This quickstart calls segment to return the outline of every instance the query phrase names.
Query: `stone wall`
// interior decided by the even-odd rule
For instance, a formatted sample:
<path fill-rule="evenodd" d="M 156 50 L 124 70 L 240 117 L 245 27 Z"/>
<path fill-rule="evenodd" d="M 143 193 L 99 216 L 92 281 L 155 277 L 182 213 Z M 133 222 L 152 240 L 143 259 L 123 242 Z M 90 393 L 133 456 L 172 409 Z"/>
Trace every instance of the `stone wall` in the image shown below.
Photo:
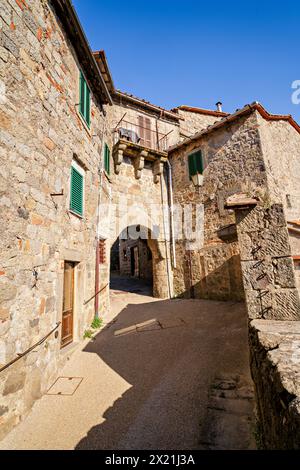
<path fill-rule="evenodd" d="M 129 157 L 124 157 L 119 174 L 111 174 L 112 190 L 112 201 L 114 210 L 111 214 L 110 221 L 110 246 L 112 247 L 122 232 L 129 227 L 141 225 L 147 228 L 153 240 L 148 240 L 149 245 L 153 256 L 153 281 L 154 295 L 158 297 L 165 298 L 170 296 L 168 276 L 172 284 L 172 278 L 169 235 L 168 236 L 169 218 L 168 211 L 163 215 L 162 206 L 162 199 L 166 205 L 168 201 L 167 186 L 164 176 L 160 177 L 157 183 L 154 182 L 153 163 L 146 164 L 140 179 L 135 179 L 135 169 L 133 160 Z"/>
<path fill-rule="evenodd" d="M 206 114 L 202 114 L 198 112 L 193 112 L 178 108 L 177 110 L 178 114 L 182 119 L 180 122 L 180 130 L 182 137 L 188 137 L 208 127 L 216 122 L 220 121 L 221 117 L 208 115 Z"/>
<path fill-rule="evenodd" d="M 252 210 L 246 209 L 236 211 L 236 219 L 243 277 L 249 319 L 260 318 L 274 320 L 300 320 L 300 306 L 299 293 L 297 287 L 286 221 L 283 206 L 279 204 L 273 204 L 266 208 L 259 205 Z"/>
<path fill-rule="evenodd" d="M 257 425 L 256 434 L 259 446 L 268 449 L 300 449 L 300 397 L 299 374 L 300 344 L 300 302 L 285 215 L 283 205 L 277 203 L 264 207 L 261 200 L 256 208 L 236 209 L 236 219 L 247 308 L 250 321 L 249 332 L 251 372 L 255 386 L 257 410 Z"/>
<path fill-rule="evenodd" d="M 76 262 L 75 287 L 74 340 L 81 339 L 94 314 L 95 270 L 95 245 L 99 182 L 98 169 L 102 159 L 103 132 L 105 128 L 103 110 L 92 95 L 91 130 L 87 129 L 78 112 L 79 92 L 79 62 L 49 2 L 37 0 L 24 1 L 0 0 L 0 69 L 1 91 L 0 116 L 1 129 L 0 166 L 1 207 L 0 328 L 0 365 L 6 364 L 46 335 L 62 319 L 62 300 L 64 260 Z M 53 335 L 34 351 L 0 374 L 0 411 L 1 435 L 3 435 L 27 413 L 34 401 L 46 391 L 56 376 L 60 360 L 60 338 Z M 80 218 L 69 211 L 70 168 L 73 158 L 85 169 L 84 217 Z M 101 314 L 107 307 L 107 291 L 101 298 Z"/>
<path fill-rule="evenodd" d="M 174 272 L 174 290 L 177 295 L 190 296 L 192 286 L 195 297 L 225 300 L 233 299 L 240 300 L 244 297 L 240 263 L 239 248 L 235 234 L 225 239 L 219 236 L 220 229 L 235 223 L 234 215 L 224 209 L 224 204 L 228 195 L 233 193 L 240 188 L 248 190 L 266 186 L 267 182 L 260 142 L 257 121 L 257 113 L 248 116 L 239 118 L 234 122 L 201 137 L 178 150 L 170 152 L 174 185 L 174 197 L 175 203 L 181 206 L 191 203 L 203 204 L 205 213 L 204 220 L 204 244 L 203 249 L 187 252 L 185 239 L 179 240 L 176 245 L 177 261 L 177 268 Z M 197 192 L 189 178 L 188 165 L 188 156 L 193 150 L 201 149 L 204 159 L 204 184 Z"/>
<path fill-rule="evenodd" d="M 300 151 L 300 134 L 287 122 L 282 120 L 274 121 L 267 121 L 258 115 L 259 131 L 261 138 L 262 146 L 268 179 L 268 187 L 273 199 L 283 204 L 287 220 L 293 221 L 300 220 L 300 161 L 299 157 Z M 293 255 L 300 256 L 300 236 L 291 231 L 290 234 L 290 241 Z"/>
<path fill-rule="evenodd" d="M 137 239 L 139 240 L 120 240 L 120 275 L 129 277 L 133 276 L 131 267 L 132 259 L 132 249 L 136 247 L 138 251 L 138 273 L 135 277 L 151 282 L 153 281 L 152 253 L 148 245 L 147 240 Z"/>
<path fill-rule="evenodd" d="M 268 179 L 268 187 L 273 200 L 278 202 L 282 202 L 286 214 L 287 220 L 300 219 L 300 163 L 299 159 L 300 147 L 300 134 L 287 122 L 282 120 L 274 121 L 268 121 L 262 118 L 262 116 L 258 115 L 259 131 Z"/>
<path fill-rule="evenodd" d="M 299 374 L 300 352 L 300 322 L 263 320 L 253 320 L 250 324 L 250 346 L 252 375 L 255 384 L 258 422 L 256 432 L 259 447 L 271 450 L 291 450 L 300 449 L 300 393 Z"/>
<path fill-rule="evenodd" d="M 173 291 L 169 228 L 170 224 L 168 206 L 168 192 L 166 170 L 166 163 L 159 163 L 160 156 L 158 153 L 156 161 L 145 160 L 144 166 L 137 177 L 134 157 L 129 156 L 124 153 L 121 164 L 116 173 L 116 168 L 112 166 L 110 177 L 112 192 L 112 201 L 114 209 L 110 219 L 110 244 L 112 248 L 121 233 L 129 227 L 140 225 L 147 228 L 152 239 L 147 241 L 153 257 L 153 290 L 154 296 L 165 298 L 170 297 Z M 108 114 L 111 131 L 115 128 L 122 117 L 127 113 L 125 119 L 137 125 L 139 115 L 147 116 L 151 120 L 153 130 L 157 125 L 160 132 L 165 133 L 171 131 L 169 143 L 179 142 L 179 124 L 162 119 L 150 112 L 146 112 L 142 107 L 124 104 L 120 105 L 114 104 Z M 158 177 L 156 176 L 157 164 L 160 164 Z M 118 140 L 118 136 L 114 135 L 115 144 Z M 163 155 L 166 161 L 166 154 Z M 165 211 L 162 210 L 165 205 Z"/>

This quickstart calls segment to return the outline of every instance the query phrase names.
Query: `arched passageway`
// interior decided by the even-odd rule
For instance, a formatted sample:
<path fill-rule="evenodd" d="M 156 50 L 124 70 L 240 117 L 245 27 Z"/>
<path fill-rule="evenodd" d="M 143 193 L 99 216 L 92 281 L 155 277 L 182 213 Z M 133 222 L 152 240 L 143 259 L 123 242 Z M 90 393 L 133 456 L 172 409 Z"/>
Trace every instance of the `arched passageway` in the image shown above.
<path fill-rule="evenodd" d="M 158 297 L 164 298 L 169 297 L 170 288 L 166 257 L 164 244 L 157 240 L 150 229 L 141 225 L 131 225 L 124 229 L 113 243 L 111 247 L 111 260 L 110 267 L 111 285 L 115 288 L 119 287 L 130 292 L 134 292 L 139 290 L 139 286 L 142 289 L 148 286 L 148 294 Z"/>

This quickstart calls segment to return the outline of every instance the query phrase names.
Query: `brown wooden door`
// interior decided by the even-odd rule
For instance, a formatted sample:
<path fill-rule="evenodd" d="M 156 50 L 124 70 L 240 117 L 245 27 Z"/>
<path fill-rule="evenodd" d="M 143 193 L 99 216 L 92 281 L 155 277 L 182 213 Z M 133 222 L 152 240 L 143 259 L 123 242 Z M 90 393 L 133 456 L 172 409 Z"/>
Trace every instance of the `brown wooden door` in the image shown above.
<path fill-rule="evenodd" d="M 67 345 L 73 341 L 73 325 L 74 291 L 74 272 L 75 264 L 71 262 L 64 262 L 64 275 L 63 298 L 62 326 L 61 343 L 61 348 Z"/>

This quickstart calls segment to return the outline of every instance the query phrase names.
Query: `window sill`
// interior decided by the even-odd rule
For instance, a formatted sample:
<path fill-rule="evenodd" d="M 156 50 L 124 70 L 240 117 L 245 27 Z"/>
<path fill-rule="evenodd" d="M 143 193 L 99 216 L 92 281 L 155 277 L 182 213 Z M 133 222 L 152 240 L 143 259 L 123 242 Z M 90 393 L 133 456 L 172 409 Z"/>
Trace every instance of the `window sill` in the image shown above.
<path fill-rule="evenodd" d="M 79 218 L 79 219 L 84 221 L 85 220 L 84 216 L 81 215 L 75 212 L 70 209 L 67 211 L 74 216 L 78 218 Z"/>

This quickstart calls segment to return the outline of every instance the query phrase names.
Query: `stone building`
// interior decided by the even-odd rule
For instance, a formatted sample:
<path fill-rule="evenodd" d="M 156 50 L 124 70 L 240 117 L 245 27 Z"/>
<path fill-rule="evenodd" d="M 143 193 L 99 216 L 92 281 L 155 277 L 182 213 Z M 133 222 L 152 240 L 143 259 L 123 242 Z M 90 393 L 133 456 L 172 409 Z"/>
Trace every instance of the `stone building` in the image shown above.
<path fill-rule="evenodd" d="M 160 298 L 189 297 L 223 300 L 246 300 L 250 319 L 299 319 L 299 310 L 300 262 L 299 182 L 300 178 L 300 126 L 289 116 L 271 115 L 258 102 L 247 106 L 233 114 L 223 113 L 220 102 L 216 111 L 183 105 L 167 110 L 115 88 L 104 51 L 92 53 L 70 0 L 0 0 L 0 203 L 2 220 L 0 276 L 0 437 L 15 425 L 53 382 L 71 345 L 80 342 L 95 316 L 104 316 L 109 309 L 109 279 L 111 269 L 129 277 L 138 277 L 153 283 L 153 295 Z M 190 204 L 194 218 L 197 205 L 204 208 L 203 244 L 199 246 L 177 229 L 182 219 L 181 209 Z M 192 181 L 196 173 L 200 184 L 197 188 Z M 257 296 L 267 290 L 264 300 Z"/>
<path fill-rule="evenodd" d="M 29 410 L 34 400 L 43 394 L 53 382 L 64 356 L 64 345 L 81 340 L 95 313 L 95 294 L 103 285 L 95 286 L 97 250 L 99 191 L 105 145 L 112 146 L 111 137 L 105 116 L 112 100 L 74 11 L 69 2 L 26 1 L 0 0 L 1 27 L 0 36 L 1 123 L 0 166 L 1 209 L 0 328 L 0 367 L 8 364 L 16 358 L 20 359 L 0 373 L 0 435 L 4 434 Z M 108 287 L 101 294 L 99 301 L 99 315 L 108 307 Z M 51 335 L 29 355 L 18 357 L 52 331 Z M 100 269 L 108 274 L 108 259 Z"/>
<path fill-rule="evenodd" d="M 194 251 L 186 250 L 186 240 L 178 240 L 176 246 L 177 267 L 174 271 L 174 291 L 178 295 L 227 300 L 233 299 L 242 300 L 244 296 L 244 290 L 241 273 L 240 252 L 236 231 L 234 214 L 230 214 L 225 207 L 226 199 L 232 194 L 239 192 L 255 195 L 266 203 L 282 203 L 288 220 L 299 213 L 299 179 L 300 173 L 299 162 L 300 128 L 290 116 L 271 115 L 260 105 L 255 103 L 245 107 L 234 114 L 226 116 L 169 149 L 169 158 L 172 167 L 174 187 L 173 187 L 175 202 L 183 205 L 189 202 L 204 204 L 205 217 L 204 244 L 201 250 Z M 192 182 L 189 171 L 189 158 L 192 154 L 201 160 L 203 168 L 203 184 L 197 191 Z M 292 248 L 292 254 L 296 260 L 300 253 L 299 238 L 290 228 L 290 241 Z M 276 150 L 272 151 L 272 144 L 276 140 Z"/>
<path fill-rule="evenodd" d="M 190 137 L 201 130 L 228 116 L 229 114 L 222 111 L 222 103 L 217 103 L 218 107 L 217 110 L 211 110 L 183 105 L 177 107 L 172 110 L 173 112 L 177 113 L 180 118 L 180 136 L 181 140 Z"/>
<path fill-rule="evenodd" d="M 148 280 L 153 280 L 153 296 L 164 298 L 173 296 L 172 257 L 170 242 L 170 215 L 169 211 L 170 197 L 170 182 L 168 173 L 167 150 L 169 146 L 179 141 L 179 116 L 175 113 L 164 109 L 131 95 L 116 90 L 111 83 L 113 104 L 108 117 L 113 140 L 112 161 L 114 168 L 110 175 L 112 194 L 112 202 L 115 208 L 115 212 L 110 218 L 111 229 L 110 238 L 111 246 L 117 247 L 119 254 L 119 265 L 120 273 L 130 275 Z M 141 227 L 141 232 L 130 234 L 130 228 L 134 230 Z"/>

